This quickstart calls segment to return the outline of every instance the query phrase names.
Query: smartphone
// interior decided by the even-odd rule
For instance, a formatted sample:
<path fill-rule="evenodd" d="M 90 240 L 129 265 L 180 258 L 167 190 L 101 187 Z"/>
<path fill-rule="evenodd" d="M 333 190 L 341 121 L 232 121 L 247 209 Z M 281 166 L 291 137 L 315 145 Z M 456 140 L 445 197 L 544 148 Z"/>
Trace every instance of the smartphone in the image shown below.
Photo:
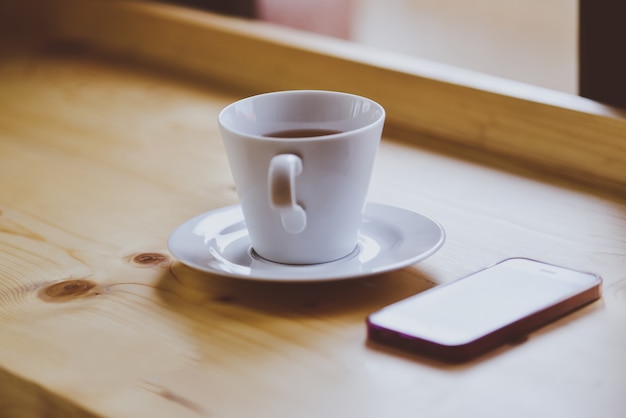
<path fill-rule="evenodd" d="M 447 362 L 461 362 L 475 358 L 501 345 L 519 340 L 530 332 L 599 298 L 601 279 L 598 275 L 573 270 L 525 258 L 509 258 L 456 281 L 433 288 L 393 304 L 369 315 L 367 319 L 368 337 L 371 341 L 393 346 Z"/>

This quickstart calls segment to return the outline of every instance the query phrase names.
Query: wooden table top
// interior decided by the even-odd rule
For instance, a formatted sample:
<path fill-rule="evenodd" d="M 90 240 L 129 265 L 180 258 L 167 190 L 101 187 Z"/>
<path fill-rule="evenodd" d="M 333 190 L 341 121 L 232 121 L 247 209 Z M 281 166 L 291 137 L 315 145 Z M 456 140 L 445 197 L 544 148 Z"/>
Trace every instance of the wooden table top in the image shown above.
<path fill-rule="evenodd" d="M 536 172 L 535 166 L 440 141 L 418 132 L 419 146 L 387 131 L 378 154 L 369 200 L 400 206 L 428 215 L 444 226 L 448 240 L 439 252 L 417 265 L 376 276 L 335 282 L 284 284 L 238 280 L 197 272 L 172 259 L 166 244 L 171 230 L 194 215 L 238 202 L 216 123 L 217 113 L 227 104 L 243 96 L 241 92 L 76 46 L 24 47 L 4 43 L 0 61 L 0 416 L 205 417 L 380 417 L 515 416 L 622 417 L 626 412 L 626 258 L 626 200 L 622 194 Z M 602 299 L 534 333 L 524 343 L 508 346 L 465 365 L 446 365 L 367 344 L 365 321 L 368 312 L 511 256 L 524 256 L 599 274 L 604 278 Z"/>

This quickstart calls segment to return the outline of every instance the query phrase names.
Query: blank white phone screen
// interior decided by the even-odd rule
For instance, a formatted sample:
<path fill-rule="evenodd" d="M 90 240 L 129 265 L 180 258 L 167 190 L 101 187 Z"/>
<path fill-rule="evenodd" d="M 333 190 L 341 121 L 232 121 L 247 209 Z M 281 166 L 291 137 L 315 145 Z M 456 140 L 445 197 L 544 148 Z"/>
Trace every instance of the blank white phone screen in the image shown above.
<path fill-rule="evenodd" d="M 369 319 L 376 325 L 409 335 L 451 346 L 468 343 L 500 328 L 592 286 L 598 281 L 597 277 L 592 274 L 574 271 L 525 259 L 510 259 L 450 284 L 434 288 L 394 304 L 372 315 Z"/>

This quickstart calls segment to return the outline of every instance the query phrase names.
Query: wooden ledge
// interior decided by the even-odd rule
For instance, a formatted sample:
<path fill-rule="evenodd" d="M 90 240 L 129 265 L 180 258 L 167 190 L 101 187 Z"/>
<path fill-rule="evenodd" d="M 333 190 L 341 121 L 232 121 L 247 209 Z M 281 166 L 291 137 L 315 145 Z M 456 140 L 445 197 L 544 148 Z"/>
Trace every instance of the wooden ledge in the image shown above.
<path fill-rule="evenodd" d="M 561 177 L 619 192 L 626 190 L 626 113 L 580 97 L 472 72 L 419 59 L 381 51 L 344 41 L 302 32 L 261 22 L 225 17 L 164 4 L 138 1 L 96 0 L 60 0 L 44 7 L 49 8 L 47 37 L 49 41 L 69 40 L 82 42 L 163 68 L 221 83 L 245 94 L 288 89 L 325 89 L 346 91 L 367 96 L 381 103 L 388 112 L 388 125 L 506 157 Z"/>

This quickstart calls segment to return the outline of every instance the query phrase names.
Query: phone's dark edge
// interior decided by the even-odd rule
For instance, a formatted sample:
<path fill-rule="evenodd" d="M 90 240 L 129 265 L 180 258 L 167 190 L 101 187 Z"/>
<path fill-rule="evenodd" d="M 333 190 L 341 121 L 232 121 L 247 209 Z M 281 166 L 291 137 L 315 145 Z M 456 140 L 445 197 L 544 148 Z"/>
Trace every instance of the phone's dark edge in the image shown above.
<path fill-rule="evenodd" d="M 367 333 L 370 340 L 379 343 L 395 347 L 448 363 L 462 363 L 476 358 L 489 352 L 498 347 L 516 340 L 554 321 L 599 299 L 601 295 L 601 279 L 597 276 L 598 280 L 593 286 L 544 309 L 538 311 L 482 337 L 468 343 L 454 346 L 444 345 L 380 327 L 372 322 L 368 315 L 367 322 Z"/>

